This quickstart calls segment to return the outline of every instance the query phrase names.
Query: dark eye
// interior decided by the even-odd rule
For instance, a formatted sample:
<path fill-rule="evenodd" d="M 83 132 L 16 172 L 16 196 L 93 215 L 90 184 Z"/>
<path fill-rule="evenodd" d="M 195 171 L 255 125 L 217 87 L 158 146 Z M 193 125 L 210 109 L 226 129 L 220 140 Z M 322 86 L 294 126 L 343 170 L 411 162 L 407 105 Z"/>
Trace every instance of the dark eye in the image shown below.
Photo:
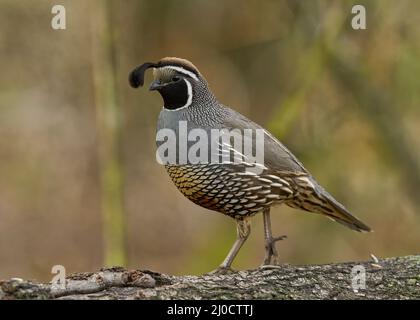
<path fill-rule="evenodd" d="M 172 78 L 172 82 L 176 82 L 180 80 L 181 78 L 178 76 L 173 76 Z"/>

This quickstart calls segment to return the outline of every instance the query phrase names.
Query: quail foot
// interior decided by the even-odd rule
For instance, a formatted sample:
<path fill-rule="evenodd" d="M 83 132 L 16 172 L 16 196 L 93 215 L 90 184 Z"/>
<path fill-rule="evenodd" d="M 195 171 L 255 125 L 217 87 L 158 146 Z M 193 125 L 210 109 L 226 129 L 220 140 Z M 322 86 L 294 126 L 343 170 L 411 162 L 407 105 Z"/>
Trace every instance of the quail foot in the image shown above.
<path fill-rule="evenodd" d="M 181 193 L 193 202 L 205 208 L 219 212 L 235 219 L 237 226 L 237 238 L 232 248 L 218 270 L 223 271 L 229 270 L 235 257 L 251 232 L 250 218 L 258 213 L 263 213 L 265 248 L 265 256 L 263 264 L 275 264 L 279 262 L 275 243 L 286 236 L 274 237 L 271 230 L 270 208 L 275 205 L 284 204 L 294 208 L 323 215 L 355 231 L 368 232 L 370 228 L 354 216 L 325 190 L 318 183 L 302 164 L 287 148 L 265 129 L 239 113 L 219 102 L 209 87 L 208 83 L 196 67 L 187 60 L 168 56 L 155 63 L 145 63 L 134 69 L 129 76 L 129 81 L 132 87 L 136 88 L 144 84 L 144 75 L 147 69 L 153 68 L 154 80 L 149 88 L 159 92 L 163 99 L 163 107 L 160 113 L 157 126 L 157 137 L 158 155 L 172 180 Z M 206 149 L 197 147 L 199 138 L 203 138 L 211 146 Z M 170 131 L 178 139 L 176 144 L 169 145 Z M 212 137 L 214 131 L 225 132 L 216 138 Z M 245 152 L 246 144 L 251 145 L 250 152 Z M 237 135 L 242 139 L 241 143 L 235 143 Z M 260 161 L 256 161 L 254 155 L 260 153 Z M 230 138 L 223 139 L 227 131 Z M 197 151 L 201 152 L 197 161 Z"/>

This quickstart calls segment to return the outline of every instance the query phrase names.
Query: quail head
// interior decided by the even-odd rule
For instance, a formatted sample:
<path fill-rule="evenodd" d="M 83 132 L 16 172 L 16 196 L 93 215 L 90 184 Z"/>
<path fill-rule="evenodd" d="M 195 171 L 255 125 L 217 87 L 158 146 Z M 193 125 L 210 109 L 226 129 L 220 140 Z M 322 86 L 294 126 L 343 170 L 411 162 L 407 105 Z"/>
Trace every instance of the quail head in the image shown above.
<path fill-rule="evenodd" d="M 222 213 L 235 219 L 237 226 L 237 238 L 232 248 L 218 270 L 225 270 L 229 269 L 236 255 L 250 234 L 249 218 L 262 211 L 263 216 L 265 245 L 265 256 L 263 264 L 278 264 L 278 256 L 275 246 L 275 242 L 282 239 L 286 236 L 274 237 L 271 230 L 270 209 L 274 205 L 285 204 L 291 207 L 323 215 L 353 230 L 369 232 L 370 228 L 353 215 L 341 204 L 322 188 L 302 164 L 287 148 L 265 129 L 218 101 L 210 89 L 205 79 L 192 63 L 184 59 L 169 57 L 154 63 L 145 63 L 134 69 L 129 76 L 129 81 L 132 87 L 136 88 L 144 84 L 144 74 L 147 69 L 153 68 L 154 80 L 149 88 L 159 92 L 163 99 L 163 107 L 159 115 L 156 139 L 158 148 L 157 157 L 164 165 L 171 179 L 182 194 L 195 203 L 205 208 Z"/>

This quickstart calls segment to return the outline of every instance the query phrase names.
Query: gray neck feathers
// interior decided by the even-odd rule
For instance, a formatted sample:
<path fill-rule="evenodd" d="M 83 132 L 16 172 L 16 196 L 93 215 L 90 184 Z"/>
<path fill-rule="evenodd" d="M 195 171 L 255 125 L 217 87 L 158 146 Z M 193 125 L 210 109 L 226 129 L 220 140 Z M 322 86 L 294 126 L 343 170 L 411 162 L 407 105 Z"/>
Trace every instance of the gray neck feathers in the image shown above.
<path fill-rule="evenodd" d="M 194 86 L 193 91 L 193 101 L 190 107 L 183 110 L 188 121 L 190 121 L 203 126 L 211 126 L 216 125 L 221 123 L 224 112 L 223 108 L 218 101 L 206 83 L 200 82 Z"/>
<path fill-rule="evenodd" d="M 219 127 L 225 117 L 226 111 L 224 107 L 219 103 L 205 81 L 202 82 L 194 83 L 193 90 L 193 96 L 191 105 L 186 108 L 178 110 L 169 110 L 163 109 L 161 113 L 158 127 L 162 127 L 173 128 L 173 126 L 178 126 L 178 121 L 186 121 L 190 123 L 204 128 L 207 127 Z"/>

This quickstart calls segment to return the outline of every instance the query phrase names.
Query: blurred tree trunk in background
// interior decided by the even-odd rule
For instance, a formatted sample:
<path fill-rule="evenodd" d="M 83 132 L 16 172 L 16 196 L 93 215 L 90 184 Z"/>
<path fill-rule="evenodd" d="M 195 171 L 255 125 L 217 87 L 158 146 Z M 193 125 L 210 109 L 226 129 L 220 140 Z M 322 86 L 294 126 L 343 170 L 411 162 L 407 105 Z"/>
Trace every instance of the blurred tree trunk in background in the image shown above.
<path fill-rule="evenodd" d="M 111 19 L 112 10 L 110 1 L 90 2 L 92 15 L 91 27 L 92 31 L 92 68 L 94 84 L 98 149 L 99 153 L 99 160 L 101 199 L 101 206 L 103 221 L 104 253 L 105 266 L 118 265 L 123 266 L 127 264 L 126 249 L 126 230 L 125 215 L 123 203 L 123 173 L 120 156 L 121 152 L 121 122 L 117 99 L 115 74 L 116 68 L 115 61 L 114 32 Z"/>

